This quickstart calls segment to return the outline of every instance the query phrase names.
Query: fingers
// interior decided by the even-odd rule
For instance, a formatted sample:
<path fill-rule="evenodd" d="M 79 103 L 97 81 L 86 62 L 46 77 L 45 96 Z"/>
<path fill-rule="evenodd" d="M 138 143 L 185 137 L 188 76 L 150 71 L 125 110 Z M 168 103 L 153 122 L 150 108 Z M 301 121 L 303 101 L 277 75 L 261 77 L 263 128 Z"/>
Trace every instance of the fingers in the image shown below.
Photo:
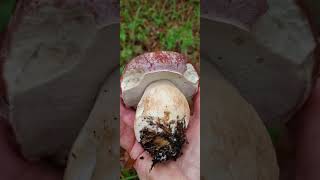
<path fill-rule="evenodd" d="M 134 132 L 134 123 L 135 113 L 133 110 L 129 109 L 124 106 L 123 102 L 120 102 L 120 146 L 124 149 L 129 153 L 130 157 L 135 162 L 138 158 L 144 151 L 142 147 L 136 140 Z"/>
<path fill-rule="evenodd" d="M 126 125 L 132 128 L 134 127 L 135 111 L 133 111 L 133 110 L 126 107 L 125 106 L 122 100 L 120 100 L 120 121 L 124 122 Z"/>
<path fill-rule="evenodd" d="M 151 179 L 173 179 L 178 180 L 187 179 L 182 172 L 182 170 L 177 166 L 177 162 L 173 161 L 163 164 L 156 164 L 150 172 L 150 169 L 152 165 L 152 158 L 146 153 L 148 152 L 145 152 L 138 157 L 134 166 L 136 170 L 140 179 L 142 180 Z M 144 157 L 141 160 L 140 157 Z"/>
<path fill-rule="evenodd" d="M 136 170 L 138 174 L 140 179 L 148 179 L 149 175 L 149 171 L 152 165 L 152 159 L 150 155 L 146 152 L 144 152 L 137 158 L 135 162 L 134 167 Z"/>
<path fill-rule="evenodd" d="M 136 140 L 135 141 L 134 128 L 133 130 L 134 124 L 135 113 L 133 110 L 126 108 L 121 99 L 120 101 L 120 146 L 126 150 L 128 152 L 130 152 L 132 149 Z"/>
<path fill-rule="evenodd" d="M 200 118 L 200 89 L 199 87 L 198 93 L 194 96 L 193 100 L 194 104 L 193 103 L 194 107 L 193 118 L 201 119 Z"/>
<path fill-rule="evenodd" d="M 120 121 L 120 146 L 128 152 L 130 152 L 135 142 L 135 137 L 134 133 L 133 128 L 130 127 L 124 123 L 125 122 Z"/>
<path fill-rule="evenodd" d="M 143 147 L 141 145 L 138 141 L 135 140 L 135 142 L 131 150 L 130 152 L 129 150 L 130 157 L 135 160 L 139 158 L 144 151 Z"/>

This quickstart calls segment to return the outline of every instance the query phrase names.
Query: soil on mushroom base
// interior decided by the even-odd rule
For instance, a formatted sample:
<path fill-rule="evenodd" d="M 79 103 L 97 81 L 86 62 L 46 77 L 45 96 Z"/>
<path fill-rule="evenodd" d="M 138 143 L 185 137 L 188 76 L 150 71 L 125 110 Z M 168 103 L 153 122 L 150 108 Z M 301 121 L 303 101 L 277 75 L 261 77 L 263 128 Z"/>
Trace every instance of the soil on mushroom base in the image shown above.
<path fill-rule="evenodd" d="M 167 160 L 172 160 L 176 161 L 182 154 L 181 150 L 183 146 L 187 141 L 185 134 L 185 122 L 184 118 L 177 120 L 177 125 L 175 131 L 172 133 L 169 122 L 164 124 L 157 121 L 154 125 L 153 121 L 149 121 L 150 125 L 156 126 L 162 130 L 161 132 L 152 130 L 148 128 L 144 128 L 140 131 L 141 135 L 141 139 L 140 143 L 144 149 L 150 154 L 153 159 L 153 163 L 150 169 L 150 172 L 154 166 L 159 163 L 169 161 Z"/>

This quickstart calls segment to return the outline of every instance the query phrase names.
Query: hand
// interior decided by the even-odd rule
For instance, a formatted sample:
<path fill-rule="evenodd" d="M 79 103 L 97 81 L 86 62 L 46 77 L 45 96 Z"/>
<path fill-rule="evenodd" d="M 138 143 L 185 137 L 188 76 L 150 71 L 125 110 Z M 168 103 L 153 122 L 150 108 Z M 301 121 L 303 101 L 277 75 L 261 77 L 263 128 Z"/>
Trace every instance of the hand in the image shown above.
<path fill-rule="evenodd" d="M 19 153 L 19 149 L 15 141 L 15 139 L 10 127 L 4 119 L 0 119 L 0 174 L 1 180 L 62 180 L 63 172 L 54 169 L 47 166 L 43 164 L 39 164 L 30 162 L 23 158 L 21 154 Z"/>
<path fill-rule="evenodd" d="M 186 131 L 187 141 L 188 139 L 189 144 L 185 144 L 182 149 L 183 155 L 176 160 L 178 161 L 170 161 L 162 163 L 155 165 L 151 171 L 149 171 L 152 165 L 152 159 L 148 152 L 144 151 L 141 145 L 136 141 L 133 128 L 134 127 L 135 111 L 126 107 L 121 100 L 120 105 L 120 143 L 121 147 L 125 149 L 129 154 L 131 158 L 135 160 L 134 167 L 137 171 L 138 175 L 141 180 L 150 179 L 162 180 L 173 179 L 179 180 L 180 179 L 187 179 L 189 180 L 200 179 L 200 91 L 194 98 L 194 110 L 192 115 L 190 119 L 190 122 Z"/>

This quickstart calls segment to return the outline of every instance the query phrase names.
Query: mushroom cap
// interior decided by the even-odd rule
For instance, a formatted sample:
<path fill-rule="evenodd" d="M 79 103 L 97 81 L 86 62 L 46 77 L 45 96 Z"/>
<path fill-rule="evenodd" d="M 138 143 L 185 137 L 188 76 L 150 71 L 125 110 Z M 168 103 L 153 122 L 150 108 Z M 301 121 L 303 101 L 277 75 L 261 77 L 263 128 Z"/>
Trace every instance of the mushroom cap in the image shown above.
<path fill-rule="evenodd" d="M 197 92 L 199 83 L 199 78 L 198 74 L 192 64 L 188 62 L 187 58 L 183 55 L 175 52 L 165 51 L 160 51 L 156 52 L 152 52 L 143 54 L 131 60 L 127 65 L 124 71 L 123 75 L 121 79 L 121 86 L 122 98 L 124 102 L 127 106 L 136 106 L 140 100 L 146 87 L 150 84 L 155 81 L 162 80 L 168 80 L 172 82 L 185 96 L 187 100 L 191 100 L 194 94 Z"/>

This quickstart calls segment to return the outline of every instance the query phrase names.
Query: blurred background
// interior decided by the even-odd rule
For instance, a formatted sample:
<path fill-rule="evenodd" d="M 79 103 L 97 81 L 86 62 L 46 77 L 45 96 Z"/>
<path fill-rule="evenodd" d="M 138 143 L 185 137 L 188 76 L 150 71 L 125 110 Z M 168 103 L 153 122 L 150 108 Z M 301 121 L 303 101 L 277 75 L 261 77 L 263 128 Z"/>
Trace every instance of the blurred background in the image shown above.
<path fill-rule="evenodd" d="M 200 0 L 163 0 L 159 1 L 141 0 L 120 0 L 121 15 L 120 40 L 121 50 L 120 63 L 122 71 L 128 61 L 137 56 L 146 52 L 162 50 L 167 50 L 179 52 L 188 56 L 191 61 L 199 67 L 200 49 Z M 301 5 L 304 7 L 313 23 L 314 31 L 319 39 L 320 30 L 320 1 L 310 0 L 301 1 Z M 15 5 L 16 0 L 0 0 L 0 41 L 9 21 Z M 125 180 L 138 179 L 137 175 L 132 167 L 133 162 L 125 151 L 121 149 L 121 172 L 120 179 Z M 269 132 L 274 142 L 278 139 L 279 133 L 277 129 L 268 128 Z"/>

